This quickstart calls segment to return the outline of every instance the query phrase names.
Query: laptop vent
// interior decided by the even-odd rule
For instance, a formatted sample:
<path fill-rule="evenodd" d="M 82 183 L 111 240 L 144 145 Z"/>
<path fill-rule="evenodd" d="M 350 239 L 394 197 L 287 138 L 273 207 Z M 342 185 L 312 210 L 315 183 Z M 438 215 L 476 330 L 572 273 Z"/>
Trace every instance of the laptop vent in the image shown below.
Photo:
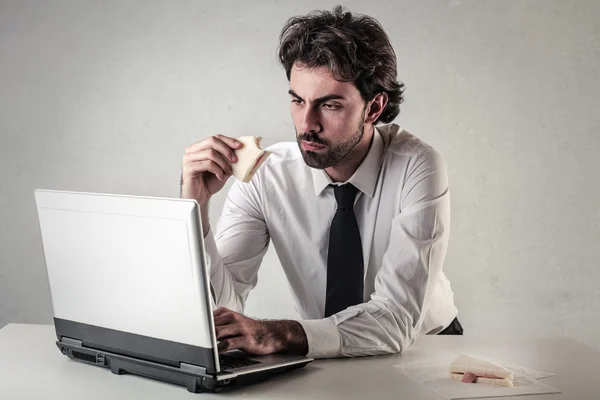
<path fill-rule="evenodd" d="M 93 363 L 96 363 L 96 355 L 94 354 L 88 354 L 73 350 L 72 352 L 71 352 L 74 358 Z"/>

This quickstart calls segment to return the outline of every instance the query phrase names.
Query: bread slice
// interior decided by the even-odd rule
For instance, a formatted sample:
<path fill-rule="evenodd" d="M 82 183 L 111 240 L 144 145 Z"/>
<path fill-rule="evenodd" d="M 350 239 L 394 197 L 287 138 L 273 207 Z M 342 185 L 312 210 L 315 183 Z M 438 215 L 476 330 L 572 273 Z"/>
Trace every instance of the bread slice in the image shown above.
<path fill-rule="evenodd" d="M 488 378 L 477 376 L 477 377 L 474 383 L 478 383 L 487 384 L 493 386 L 498 386 L 513 387 L 513 380 L 504 378 Z M 462 381 L 464 374 L 460 373 L 450 373 L 449 375 L 452 380 Z"/>
<path fill-rule="evenodd" d="M 496 386 L 507 386 L 512 387 L 514 377 L 511 371 L 496 363 L 467 354 L 460 354 L 451 364 L 449 370 L 451 379 L 473 383 L 484 383 Z M 476 376 L 475 380 L 470 379 L 470 374 Z"/>
<path fill-rule="evenodd" d="M 234 151 L 239 161 L 232 164 L 233 176 L 239 180 L 246 183 L 250 182 L 257 170 L 271 153 L 260 148 L 260 141 L 263 139 L 259 136 L 243 136 L 236 139 L 243 143 L 243 147 Z"/>

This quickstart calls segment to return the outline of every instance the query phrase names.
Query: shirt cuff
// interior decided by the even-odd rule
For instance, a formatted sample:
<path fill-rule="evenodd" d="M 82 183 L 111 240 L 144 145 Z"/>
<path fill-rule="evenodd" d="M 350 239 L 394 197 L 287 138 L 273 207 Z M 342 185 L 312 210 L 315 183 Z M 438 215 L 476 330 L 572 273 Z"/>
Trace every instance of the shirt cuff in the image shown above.
<path fill-rule="evenodd" d="M 302 326 L 307 336 L 308 348 L 308 352 L 307 357 L 316 358 L 329 358 L 339 356 L 341 345 L 341 338 L 337 327 L 333 321 L 329 319 L 319 319 L 315 320 L 302 320 L 298 321 Z"/>

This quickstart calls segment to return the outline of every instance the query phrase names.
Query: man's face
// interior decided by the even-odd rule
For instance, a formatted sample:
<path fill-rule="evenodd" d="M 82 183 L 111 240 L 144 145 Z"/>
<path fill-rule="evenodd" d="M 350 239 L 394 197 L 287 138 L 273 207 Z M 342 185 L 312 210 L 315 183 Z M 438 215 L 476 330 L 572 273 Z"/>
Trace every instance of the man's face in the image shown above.
<path fill-rule="evenodd" d="M 364 129 L 364 118 L 366 105 L 355 85 L 350 82 L 341 82 L 334 79 L 327 67 L 321 67 L 313 69 L 303 68 L 295 64 L 291 72 L 290 81 L 291 113 L 296 133 L 297 141 L 306 164 L 314 168 L 323 169 L 333 166 L 343 159 L 362 139 Z"/>

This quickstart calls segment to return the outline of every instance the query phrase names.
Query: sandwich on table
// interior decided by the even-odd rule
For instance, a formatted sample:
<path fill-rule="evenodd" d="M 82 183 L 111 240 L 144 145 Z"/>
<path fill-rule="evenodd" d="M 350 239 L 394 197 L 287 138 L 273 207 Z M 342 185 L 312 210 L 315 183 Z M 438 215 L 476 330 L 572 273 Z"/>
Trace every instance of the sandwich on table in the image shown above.
<path fill-rule="evenodd" d="M 457 380 L 466 383 L 481 383 L 496 386 L 502 386 L 513 387 L 513 383 L 514 377 L 511 371 L 496 363 L 466 354 L 461 354 L 450 364 L 450 379 Z"/>

